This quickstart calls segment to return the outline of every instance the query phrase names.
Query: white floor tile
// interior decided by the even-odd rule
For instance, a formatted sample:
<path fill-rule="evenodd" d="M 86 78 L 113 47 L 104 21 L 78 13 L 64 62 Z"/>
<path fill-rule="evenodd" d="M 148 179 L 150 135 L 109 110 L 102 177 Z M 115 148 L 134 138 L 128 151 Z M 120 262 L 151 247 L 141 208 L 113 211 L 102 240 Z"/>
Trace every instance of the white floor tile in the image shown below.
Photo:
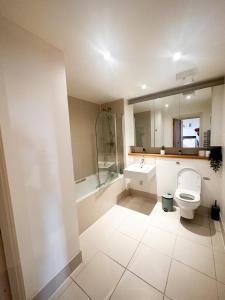
<path fill-rule="evenodd" d="M 157 300 L 163 300 L 163 295 L 155 289 L 143 281 L 133 274 L 128 271 L 126 271 L 118 285 L 111 298 L 111 300 L 136 300 L 140 299 Z"/>
<path fill-rule="evenodd" d="M 139 241 L 140 241 L 144 234 L 147 228 L 149 221 L 149 217 L 145 215 L 143 215 L 139 213 L 135 213 L 134 215 L 133 211 L 122 223 L 119 227 L 118 230 L 123 233 Z"/>
<path fill-rule="evenodd" d="M 179 220 L 176 218 L 169 217 L 168 213 L 164 214 L 155 213 L 151 219 L 150 222 L 151 225 L 159 228 L 163 230 L 168 231 L 175 234 L 177 233 L 179 224 Z"/>
<path fill-rule="evenodd" d="M 205 274 L 215 278 L 215 271 L 213 253 L 212 249 L 208 247 L 201 245 L 180 237 L 178 237 L 176 241 L 176 243 L 174 253 L 174 258 L 177 260 L 194 268 L 201 272 L 205 273 Z"/>
<path fill-rule="evenodd" d="M 82 253 L 82 260 L 85 265 L 92 257 L 96 254 L 98 250 L 93 242 L 89 241 L 91 240 L 83 239 L 84 238 L 80 237 L 80 246 Z"/>
<path fill-rule="evenodd" d="M 210 229 L 203 226 L 200 226 L 196 224 L 192 223 L 189 224 L 185 223 L 181 223 L 179 226 L 178 235 L 185 238 L 190 240 L 194 242 L 208 247 L 212 247 L 211 238 L 211 234 Z"/>
<path fill-rule="evenodd" d="M 201 273 L 196 271 L 191 268 L 180 263 L 172 260 L 172 262 L 165 294 L 170 298 L 174 300 L 218 300 L 217 293 L 217 288 L 216 281 Z"/>
<path fill-rule="evenodd" d="M 219 282 L 217 282 L 218 292 L 219 300 L 224 300 L 225 298 L 225 285 Z"/>
<path fill-rule="evenodd" d="M 153 210 L 153 214 L 158 213 L 158 214 L 165 215 L 167 217 L 169 217 L 174 218 L 179 220 L 180 218 L 180 208 L 175 206 L 174 207 L 173 211 L 171 212 L 165 212 L 162 208 L 162 204 L 161 202 L 157 202 L 157 203 L 154 208 Z"/>
<path fill-rule="evenodd" d="M 163 292 L 165 288 L 167 276 L 169 271 L 170 263 L 171 259 L 167 256 L 162 254 L 158 251 L 143 244 L 141 244 L 136 252 L 129 265 L 128 264 L 128 269 L 144 280 L 158 289 Z"/>
<path fill-rule="evenodd" d="M 102 222 L 103 224 L 112 226 L 116 228 L 118 228 L 123 220 L 125 219 L 128 213 L 126 208 L 123 207 L 118 205 L 115 205 L 105 214 L 97 221 L 100 223 Z"/>
<path fill-rule="evenodd" d="M 122 265 L 126 267 L 129 262 L 139 243 L 138 241 L 116 230 L 112 236 L 104 246 L 101 250 L 109 256 L 115 260 Z"/>
<path fill-rule="evenodd" d="M 102 222 L 98 222 L 98 221 L 95 223 L 84 232 L 82 234 L 80 237 L 80 240 L 87 245 L 91 245 L 94 250 L 94 248 L 98 249 L 102 247 L 108 240 L 111 236 L 115 230 L 115 227 L 111 226 L 113 225 L 107 224 L 107 225 Z"/>
<path fill-rule="evenodd" d="M 176 237 L 176 235 L 172 233 L 165 231 L 153 226 L 149 226 L 148 230 L 145 234 L 143 238 L 142 242 L 147 245 L 158 250 L 164 254 L 171 256 L 172 256 L 173 251 L 175 243 Z"/>
<path fill-rule="evenodd" d="M 81 272 L 75 279 L 79 286 L 81 286 L 86 292 L 93 300 L 97 300 L 108 299 L 115 288 L 121 277 L 125 269 L 118 264 L 112 260 L 102 253 L 97 253 L 94 257 L 86 266 Z"/>
<path fill-rule="evenodd" d="M 225 285 L 225 253 L 219 252 L 220 251 L 215 251 L 214 254 L 215 262 L 216 274 L 217 280 L 218 280 L 224 283 Z"/>
<path fill-rule="evenodd" d="M 223 240 L 222 233 L 218 231 L 212 233 L 212 240 L 213 250 L 215 251 L 219 251 L 225 253 L 224 243 Z"/>
<path fill-rule="evenodd" d="M 79 288 L 75 282 L 72 282 L 67 288 L 61 295 L 57 300 L 75 300 L 73 299 L 80 300 L 89 300 L 90 298 Z"/>

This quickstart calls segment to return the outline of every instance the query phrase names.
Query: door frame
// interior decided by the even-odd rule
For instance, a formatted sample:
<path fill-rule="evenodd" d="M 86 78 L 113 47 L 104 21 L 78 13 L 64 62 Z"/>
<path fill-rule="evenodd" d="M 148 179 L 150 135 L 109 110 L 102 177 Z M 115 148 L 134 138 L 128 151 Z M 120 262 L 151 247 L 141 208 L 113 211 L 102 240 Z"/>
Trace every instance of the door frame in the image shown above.
<path fill-rule="evenodd" d="M 9 184 L 3 145 L 1 130 L 0 126 L 0 208 L 0 224 L 3 243 L 4 250 L 5 254 L 6 264 L 9 280 L 10 287 L 12 298 L 14 300 L 22 299 L 26 299 L 24 283 L 20 258 L 15 225 L 12 206 Z"/>

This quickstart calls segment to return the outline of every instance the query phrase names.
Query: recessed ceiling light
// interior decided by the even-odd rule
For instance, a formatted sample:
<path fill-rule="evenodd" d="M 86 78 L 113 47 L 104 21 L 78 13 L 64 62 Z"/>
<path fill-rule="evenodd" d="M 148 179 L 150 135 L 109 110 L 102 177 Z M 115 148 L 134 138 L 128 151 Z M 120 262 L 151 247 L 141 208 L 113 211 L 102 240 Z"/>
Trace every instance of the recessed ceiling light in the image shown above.
<path fill-rule="evenodd" d="M 112 58 L 110 52 L 103 52 L 103 57 L 106 61 L 110 61 Z"/>
<path fill-rule="evenodd" d="M 176 52 L 175 54 L 174 52 L 172 59 L 173 57 L 173 61 L 177 61 L 181 59 L 182 57 L 182 53 L 180 52 Z"/>
<path fill-rule="evenodd" d="M 167 104 L 165 104 L 165 107 L 168 108 L 170 106 Z"/>
<path fill-rule="evenodd" d="M 147 85 L 146 84 L 142 84 L 141 87 L 144 91 L 147 87 Z"/>
<path fill-rule="evenodd" d="M 187 94 L 189 95 L 186 95 L 186 99 L 188 100 L 191 99 L 192 95 L 191 97 L 191 94 Z"/>

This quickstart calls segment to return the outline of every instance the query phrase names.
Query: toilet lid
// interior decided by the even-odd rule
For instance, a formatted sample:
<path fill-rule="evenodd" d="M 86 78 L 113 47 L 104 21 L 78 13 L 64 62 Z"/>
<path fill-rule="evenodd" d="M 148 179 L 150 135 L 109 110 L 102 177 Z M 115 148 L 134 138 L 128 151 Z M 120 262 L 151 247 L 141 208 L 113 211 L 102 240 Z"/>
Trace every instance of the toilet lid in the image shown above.
<path fill-rule="evenodd" d="M 201 176 L 195 171 L 191 169 L 184 169 L 182 170 L 181 170 L 178 176 L 178 188 L 181 189 L 191 190 L 200 193 L 201 189 Z"/>

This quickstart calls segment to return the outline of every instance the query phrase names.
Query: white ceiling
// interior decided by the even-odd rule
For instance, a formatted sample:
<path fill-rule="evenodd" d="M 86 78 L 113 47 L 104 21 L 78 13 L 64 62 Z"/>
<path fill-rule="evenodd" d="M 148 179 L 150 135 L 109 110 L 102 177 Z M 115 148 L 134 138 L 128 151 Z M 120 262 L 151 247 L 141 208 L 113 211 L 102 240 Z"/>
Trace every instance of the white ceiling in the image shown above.
<path fill-rule="evenodd" d="M 69 95 L 95 102 L 101 103 L 124 97 L 128 98 L 154 92 L 182 84 L 176 81 L 175 74 L 190 68 L 198 67 L 198 74 L 195 79 L 196 81 L 225 74 L 225 0 L 105 0 L 0 0 L 0 13 L 4 16 L 44 39 L 64 51 Z M 181 51 L 185 55 L 181 61 L 173 62 L 170 56 L 177 51 Z M 109 63 L 103 59 L 102 51 L 109 51 L 113 58 Z M 147 84 L 148 88 L 144 91 L 139 87 L 143 84 Z"/>

